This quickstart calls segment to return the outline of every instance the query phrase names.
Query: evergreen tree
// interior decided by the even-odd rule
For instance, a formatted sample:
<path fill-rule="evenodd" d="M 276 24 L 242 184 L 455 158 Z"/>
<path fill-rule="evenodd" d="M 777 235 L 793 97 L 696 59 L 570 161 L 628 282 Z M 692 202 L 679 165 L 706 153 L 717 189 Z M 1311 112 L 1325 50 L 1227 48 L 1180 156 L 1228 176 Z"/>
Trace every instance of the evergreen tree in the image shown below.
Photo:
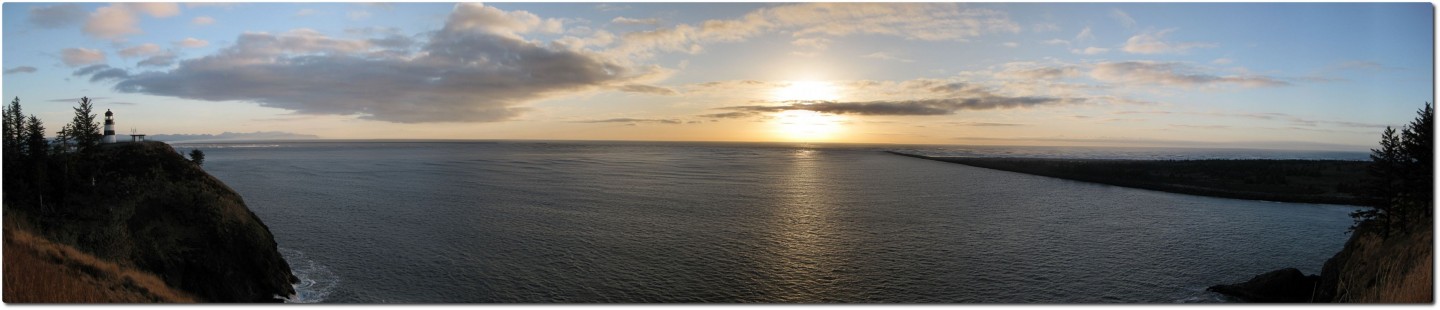
<path fill-rule="evenodd" d="M 1389 126 L 1382 134 L 1379 149 L 1373 149 L 1370 157 L 1372 162 L 1367 175 L 1368 180 L 1363 193 L 1371 208 L 1353 212 L 1356 223 L 1352 230 L 1364 225 L 1375 225 L 1383 236 L 1387 236 L 1394 230 L 1409 232 L 1416 225 L 1430 225 L 1433 217 L 1434 182 L 1433 175 L 1433 107 L 1428 103 L 1418 112 L 1419 116 L 1398 133 Z"/>
<path fill-rule="evenodd" d="M 70 149 L 69 147 L 73 142 L 73 129 L 71 124 L 65 124 L 60 131 L 57 131 L 55 142 L 52 146 L 55 148 L 52 154 L 62 154 L 69 153 Z"/>
<path fill-rule="evenodd" d="M 18 96 L 12 102 L 4 107 L 3 116 L 3 155 L 7 158 L 17 158 L 11 156 L 18 156 L 20 145 L 23 143 L 20 138 L 24 122 Z"/>
<path fill-rule="evenodd" d="M 34 159 L 31 164 L 43 164 L 45 159 L 48 157 L 49 142 L 45 137 L 45 129 L 42 122 L 35 116 L 31 115 L 25 125 L 24 134 L 24 139 L 28 153 L 28 157 Z"/>
<path fill-rule="evenodd" d="M 74 108 L 75 114 L 71 124 L 71 137 L 81 153 L 86 153 L 94 147 L 99 145 L 102 136 L 100 124 L 96 120 L 97 115 L 91 113 L 93 105 L 88 97 L 82 97 L 78 106 Z"/>
<path fill-rule="evenodd" d="M 3 157 L 3 180 L 8 184 L 14 184 L 19 183 L 19 169 L 22 154 L 20 150 L 23 143 L 20 138 L 23 125 L 23 121 L 20 117 L 21 110 L 18 96 L 9 104 L 4 106 L 2 111 L 0 111 L 0 119 L 3 119 L 3 133 L 0 133 L 0 152 L 0 157 Z M 9 198 L 15 195 L 6 195 L 6 202 L 13 201 Z M 16 188 L 13 186 L 5 186 L 6 190 Z M 5 194 L 12 194 L 8 190 Z"/>
<path fill-rule="evenodd" d="M 204 160 L 205 156 L 203 152 L 197 149 L 193 149 L 190 153 L 191 161 L 197 165 L 203 165 Z"/>

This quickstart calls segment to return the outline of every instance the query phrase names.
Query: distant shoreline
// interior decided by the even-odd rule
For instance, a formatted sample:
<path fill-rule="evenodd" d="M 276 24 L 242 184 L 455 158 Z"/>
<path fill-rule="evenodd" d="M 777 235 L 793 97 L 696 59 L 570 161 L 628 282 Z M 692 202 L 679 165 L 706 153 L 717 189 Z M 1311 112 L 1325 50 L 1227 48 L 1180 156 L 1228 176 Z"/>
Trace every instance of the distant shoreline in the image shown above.
<path fill-rule="evenodd" d="M 1073 159 L 936 157 L 891 151 L 884 151 L 895 155 L 960 164 L 976 167 L 1117 186 L 1193 195 L 1226 198 L 1282 202 L 1351 205 L 1362 205 L 1363 201 L 1348 192 L 1362 179 L 1369 162 L 1332 160 L 1283 160 L 1261 159 L 1227 160 L 1139 160 Z"/>

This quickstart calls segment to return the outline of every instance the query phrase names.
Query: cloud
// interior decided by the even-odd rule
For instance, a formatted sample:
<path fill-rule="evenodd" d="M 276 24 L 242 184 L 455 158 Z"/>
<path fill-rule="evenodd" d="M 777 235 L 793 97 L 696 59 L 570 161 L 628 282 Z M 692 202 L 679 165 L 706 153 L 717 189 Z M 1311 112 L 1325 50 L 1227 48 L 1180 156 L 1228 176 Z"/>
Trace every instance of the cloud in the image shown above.
<path fill-rule="evenodd" d="M 914 60 L 894 56 L 881 52 L 876 52 L 874 53 L 868 54 L 860 57 L 866 58 L 879 59 L 884 60 L 897 61 L 901 62 L 908 63 L 914 62 Z"/>
<path fill-rule="evenodd" d="M 1015 42 L 1003 42 L 1001 45 L 1005 47 L 1014 48 L 1018 47 L 1019 45 L 1019 43 Z"/>
<path fill-rule="evenodd" d="M 1088 47 L 1084 49 L 1071 49 L 1071 53 L 1078 54 L 1089 55 L 1093 55 L 1104 54 L 1110 50 L 1107 48 L 1093 47 Z"/>
<path fill-rule="evenodd" d="M 636 84 L 627 84 L 616 87 L 617 90 L 626 92 L 645 93 L 659 95 L 675 95 L 678 93 L 672 89 L 648 85 Z"/>
<path fill-rule="evenodd" d="M 367 19 L 373 15 L 369 11 L 360 10 L 358 11 L 349 11 L 346 17 L 353 21 L 358 21 Z"/>
<path fill-rule="evenodd" d="M 293 16 L 300 17 L 313 15 L 319 12 L 315 10 L 306 8 L 308 9 L 301 9 L 296 11 L 293 15 Z"/>
<path fill-rule="evenodd" d="M 1003 79 L 1026 80 L 1052 80 L 1080 76 L 1082 71 L 1075 66 L 1045 67 L 1033 67 L 1026 64 L 1024 65 L 1008 65 L 1005 69 L 994 74 L 995 77 Z"/>
<path fill-rule="evenodd" d="M 174 16 L 180 13 L 178 4 L 172 3 L 145 2 L 139 2 L 135 3 L 126 3 L 125 6 L 135 11 L 142 12 L 153 17 L 161 17 L 159 18 Z"/>
<path fill-rule="evenodd" d="M 40 27 L 53 29 L 66 27 L 78 24 L 85 19 L 85 12 L 78 4 L 60 4 L 51 6 L 35 7 L 31 8 L 27 19 L 30 23 Z"/>
<path fill-rule="evenodd" d="M 819 50 L 826 50 L 831 40 L 824 38 L 800 38 L 792 41 L 791 44 L 797 46 L 806 47 L 810 47 Z"/>
<path fill-rule="evenodd" d="M 830 114 L 881 115 L 898 116 L 948 115 L 961 110 L 981 110 L 1024 107 L 1075 101 L 1052 97 L 1031 96 L 1021 97 L 1009 97 L 993 96 L 969 98 L 952 98 L 897 100 L 883 100 L 859 102 L 806 101 L 774 106 L 730 106 L 721 109 L 755 112 L 779 112 L 789 110 L 804 110 Z"/>
<path fill-rule="evenodd" d="M 1270 77 L 1254 75 L 1243 75 L 1219 76 L 1197 72 L 1195 68 L 1181 63 L 1171 62 L 1137 61 L 1128 61 L 1124 62 L 1106 62 L 1095 64 L 1090 76 L 1097 80 L 1113 83 L 1143 85 L 1157 85 L 1191 87 L 1215 86 L 1223 84 L 1227 84 L 1250 88 L 1288 86 L 1290 83 Z"/>
<path fill-rule="evenodd" d="M 73 67 L 100 63 L 105 61 L 105 54 L 101 51 L 93 49 L 81 48 L 67 48 L 62 50 L 61 54 L 62 62 L 68 66 Z"/>
<path fill-rule="evenodd" d="M 1119 9 L 1112 9 L 1110 13 L 1110 17 L 1114 19 L 1122 25 L 1128 28 L 1132 28 L 1136 26 L 1136 21 L 1127 13 Z"/>
<path fill-rule="evenodd" d="M 123 49 L 117 53 L 123 57 L 131 57 L 152 56 L 161 54 L 163 50 L 160 46 L 152 43 L 143 44 Z"/>
<path fill-rule="evenodd" d="M 734 112 L 729 112 L 709 114 L 697 115 L 697 117 L 707 118 L 726 119 L 734 119 L 755 117 L 760 115 L 760 112 L 746 111 L 738 111 Z"/>
<path fill-rule="evenodd" d="M 625 10 L 631 8 L 627 5 L 607 4 L 599 4 L 595 5 L 595 9 L 601 11 L 616 11 Z"/>
<path fill-rule="evenodd" d="M 25 66 L 19 66 L 11 68 L 3 70 L 3 74 L 6 75 L 24 73 L 33 73 L 38 71 L 35 67 Z"/>
<path fill-rule="evenodd" d="M 612 119 L 593 120 L 575 121 L 579 123 L 626 123 L 630 124 L 645 123 L 670 124 L 684 124 L 684 121 L 676 119 L 648 119 L 626 118 L 614 118 Z"/>
<path fill-rule="evenodd" d="M 70 103 L 74 103 L 78 102 L 81 98 L 68 98 L 54 99 L 46 100 L 46 102 L 55 102 Z M 88 97 L 88 99 L 92 100 L 96 100 L 109 99 L 106 97 Z"/>
<path fill-rule="evenodd" d="M 1069 45 L 1070 43 L 1069 41 L 1061 39 L 1049 39 L 1051 40 L 1041 41 L 1040 43 L 1048 45 Z"/>
<path fill-rule="evenodd" d="M 90 15 L 82 29 L 84 33 L 93 37 L 116 40 L 128 35 L 143 33 L 137 26 L 138 18 L 137 13 L 142 13 L 154 17 L 161 18 L 179 15 L 179 6 L 173 3 L 142 2 L 144 3 L 118 3 L 96 9 Z"/>
<path fill-rule="evenodd" d="M 535 32 L 550 33 L 560 33 L 563 29 L 562 21 L 558 19 L 543 19 L 527 11 L 513 11 L 507 12 L 497 8 L 475 3 L 457 4 L 445 24 L 445 28 L 456 31 L 481 31 L 519 39 L 519 34 Z"/>
<path fill-rule="evenodd" d="M 1032 32 L 1042 32 L 1059 31 L 1061 30 L 1060 26 L 1052 23 L 1039 23 L 1032 26 Z"/>
<path fill-rule="evenodd" d="M 188 48 L 196 48 L 208 46 L 209 42 L 205 40 L 198 39 L 190 37 L 184 39 L 175 43 L 175 45 Z"/>
<path fill-rule="evenodd" d="M 1211 48 L 1219 46 L 1213 43 L 1193 42 L 1184 42 L 1174 43 L 1165 41 L 1165 37 L 1176 29 L 1171 28 L 1155 32 L 1147 32 L 1136 35 L 1128 39 L 1122 48 L 1125 52 L 1137 54 L 1166 54 L 1183 53 L 1190 49 L 1197 48 Z"/>
<path fill-rule="evenodd" d="M 100 64 L 85 67 L 76 71 L 71 75 L 76 76 L 89 76 L 91 82 L 97 82 L 109 80 L 122 80 L 130 76 L 128 72 L 122 69 L 117 68 L 113 68 L 107 65 Z"/>
<path fill-rule="evenodd" d="M 1225 65 L 1233 63 L 1233 59 L 1227 58 L 1219 58 L 1212 61 L 1211 62 L 1212 64 Z"/>
<path fill-rule="evenodd" d="M 210 25 L 214 23 L 215 19 L 211 17 L 207 16 L 200 16 L 192 19 L 191 23 L 195 25 Z"/>
<path fill-rule="evenodd" d="M 945 122 L 945 124 L 964 126 L 983 127 L 1009 127 L 1024 126 L 1028 126 L 1027 124 L 1005 123 L 983 122 L 976 122 L 967 121 L 963 122 Z"/>
<path fill-rule="evenodd" d="M 682 24 L 666 28 L 628 33 L 622 36 L 623 40 L 611 53 L 621 55 L 647 57 L 658 51 L 696 53 L 703 50 L 702 44 L 740 41 L 765 32 L 778 32 L 797 37 L 842 36 L 857 34 L 885 35 L 924 41 L 963 41 L 989 33 L 1019 32 L 1021 27 L 1009 19 L 1008 15 L 1000 11 L 976 8 L 964 8 L 952 3 L 802 3 L 773 6 L 755 10 L 737 19 L 707 21 L 693 25 Z"/>
<path fill-rule="evenodd" d="M 141 31 L 136 24 L 137 23 L 136 16 L 131 12 L 120 5 L 112 5 L 99 8 L 92 13 L 82 29 L 85 34 L 98 38 L 113 39 L 121 37 L 125 35 L 141 33 Z"/>
<path fill-rule="evenodd" d="M 172 54 L 166 54 L 162 55 L 156 55 L 145 59 L 137 63 L 137 66 L 141 66 L 143 67 L 147 66 L 152 67 L 165 67 L 174 64 L 177 59 L 177 56 Z"/>
<path fill-rule="evenodd" d="M 426 41 L 414 52 L 385 50 L 371 41 L 333 38 L 305 28 L 277 34 L 246 33 L 212 55 L 180 61 L 174 69 L 133 74 L 115 84 L 116 91 L 210 101 L 247 101 L 308 115 L 351 115 L 364 119 L 403 123 L 451 122 L 486 122 L 508 120 L 528 110 L 523 105 L 537 100 L 599 89 L 658 90 L 639 86 L 671 72 L 659 66 L 630 66 L 593 52 L 567 49 L 517 37 L 519 33 L 546 30 L 559 21 L 542 19 L 522 11 L 506 12 L 476 4 L 459 4 L 440 30 L 426 32 Z"/>
<path fill-rule="evenodd" d="M 1093 40 L 1094 36 L 1092 32 L 1091 27 L 1087 26 L 1080 32 L 1075 36 L 1075 41 L 1084 41 Z"/>
<path fill-rule="evenodd" d="M 659 23 L 659 20 L 655 18 L 638 19 L 628 18 L 623 16 L 612 19 L 611 23 L 621 25 L 655 25 Z"/>

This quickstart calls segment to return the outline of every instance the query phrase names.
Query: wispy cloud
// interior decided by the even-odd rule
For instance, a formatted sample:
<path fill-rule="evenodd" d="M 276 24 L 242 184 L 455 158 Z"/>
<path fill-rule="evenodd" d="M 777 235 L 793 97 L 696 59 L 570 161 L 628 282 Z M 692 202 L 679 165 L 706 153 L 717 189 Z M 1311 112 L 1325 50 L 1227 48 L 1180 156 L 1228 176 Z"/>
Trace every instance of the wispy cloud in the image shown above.
<path fill-rule="evenodd" d="M 1127 40 L 1122 49 L 1124 51 L 1128 53 L 1139 54 L 1168 54 L 1183 53 L 1191 49 L 1198 48 L 1213 48 L 1219 46 L 1213 43 L 1195 42 L 1169 42 L 1165 40 L 1166 36 L 1175 31 L 1175 28 L 1162 30 L 1157 32 L 1146 32 L 1133 36 Z"/>
<path fill-rule="evenodd" d="M 1116 8 L 1111 10 L 1110 14 L 1109 14 L 1112 19 L 1114 19 L 1123 26 L 1130 28 L 1135 27 L 1137 23 L 1129 14 L 1122 10 Z"/>
<path fill-rule="evenodd" d="M 151 43 L 147 43 L 138 45 L 122 49 L 117 53 L 123 57 L 141 57 L 158 55 L 163 53 L 163 49 L 158 45 Z"/>
<path fill-rule="evenodd" d="M 868 54 L 860 57 L 867 58 L 876 59 L 901 62 L 908 63 L 914 62 L 914 60 L 895 56 L 882 52 L 876 52 L 874 53 Z"/>
<path fill-rule="evenodd" d="M 1089 47 L 1082 49 L 1071 49 L 1071 53 L 1077 54 L 1088 55 L 1096 55 L 1103 54 L 1109 51 L 1111 49 L 1105 48 L 1095 47 L 1091 46 L 1093 47 Z"/>
<path fill-rule="evenodd" d="M 674 95 L 678 94 L 675 90 L 668 88 L 649 85 L 637 84 L 626 84 L 615 87 L 618 90 L 625 92 L 643 93 L 659 95 Z"/>
<path fill-rule="evenodd" d="M 653 18 L 645 18 L 643 19 L 629 18 L 621 16 L 613 18 L 611 21 L 612 24 L 623 25 L 655 25 L 659 23 L 659 19 Z"/>
<path fill-rule="evenodd" d="M 24 73 L 33 73 L 38 71 L 35 67 L 25 66 L 18 66 L 13 68 L 5 69 L 2 73 L 6 75 Z"/>
<path fill-rule="evenodd" d="M 685 124 L 685 121 L 678 119 L 654 119 L 632 118 L 613 118 L 611 119 L 592 120 L 574 121 L 580 123 L 618 123 L 637 124 L 642 123 L 665 124 Z"/>
<path fill-rule="evenodd" d="M 190 37 L 185 38 L 185 39 L 175 42 L 175 45 L 188 48 L 195 48 L 204 47 L 209 45 L 209 41 L 194 38 Z"/>
<path fill-rule="evenodd" d="M 696 24 L 683 24 L 655 30 L 631 32 L 622 36 L 622 42 L 610 52 L 621 55 L 648 56 L 658 51 L 671 52 L 698 53 L 708 43 L 741 41 L 762 33 L 777 32 L 799 37 L 842 36 L 857 34 L 887 35 L 926 41 L 963 41 L 989 33 L 1014 33 L 1020 31 L 1020 26 L 1009 19 L 1008 14 L 1000 11 L 976 8 L 963 8 L 955 4 L 943 3 L 803 3 L 776 6 L 755 10 L 738 19 L 711 20 Z"/>
<path fill-rule="evenodd" d="M 1095 38 L 1091 29 L 1091 27 L 1087 26 L 1080 31 L 1075 37 L 1075 41 L 1085 41 L 1094 40 Z"/>
<path fill-rule="evenodd" d="M 959 122 L 944 122 L 944 124 L 954 125 L 961 126 L 984 127 L 1007 127 L 1028 126 L 1028 124 L 1010 123 L 984 122 L 961 121 Z"/>
<path fill-rule="evenodd" d="M 1244 87 L 1275 87 L 1292 85 L 1288 82 L 1267 76 L 1253 75 L 1240 75 L 1220 76 L 1198 72 L 1196 68 L 1182 63 L 1172 62 L 1137 61 L 1127 61 L 1125 62 L 1104 62 L 1095 64 L 1090 75 L 1094 79 L 1106 82 L 1137 85 L 1159 85 L 1189 87 L 1196 87 L 1226 85 L 1234 85 Z"/>

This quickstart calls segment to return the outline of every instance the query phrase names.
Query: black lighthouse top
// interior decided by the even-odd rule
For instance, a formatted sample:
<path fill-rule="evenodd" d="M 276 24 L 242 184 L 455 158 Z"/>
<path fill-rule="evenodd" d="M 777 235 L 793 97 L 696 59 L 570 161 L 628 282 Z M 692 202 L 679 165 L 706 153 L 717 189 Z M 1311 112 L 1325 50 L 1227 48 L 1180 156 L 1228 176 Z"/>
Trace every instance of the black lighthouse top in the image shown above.
<path fill-rule="evenodd" d="M 105 114 L 106 117 L 110 117 L 114 115 L 113 114 L 108 108 L 107 111 Z"/>

